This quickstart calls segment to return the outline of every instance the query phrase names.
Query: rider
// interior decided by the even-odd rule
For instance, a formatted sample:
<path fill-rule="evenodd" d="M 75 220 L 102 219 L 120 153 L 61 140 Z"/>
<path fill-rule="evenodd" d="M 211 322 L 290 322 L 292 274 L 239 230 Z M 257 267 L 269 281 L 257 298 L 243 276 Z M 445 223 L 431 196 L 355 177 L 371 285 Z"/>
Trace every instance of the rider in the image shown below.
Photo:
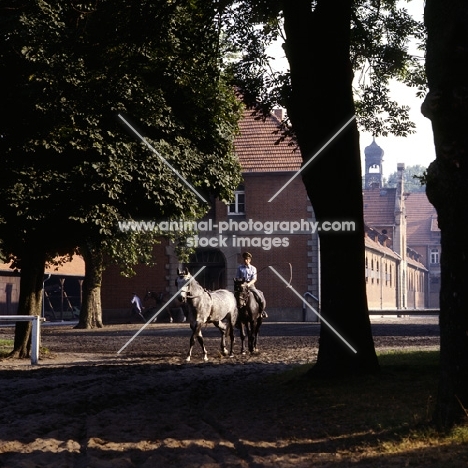
<path fill-rule="evenodd" d="M 250 252 L 244 252 L 242 256 L 244 263 L 238 266 L 236 277 L 246 280 L 250 291 L 252 291 L 256 299 L 259 304 L 262 311 L 261 317 L 267 318 L 268 316 L 264 309 L 265 305 L 263 299 L 261 295 L 254 285 L 257 280 L 257 271 L 256 267 L 251 264 L 252 256 Z"/>

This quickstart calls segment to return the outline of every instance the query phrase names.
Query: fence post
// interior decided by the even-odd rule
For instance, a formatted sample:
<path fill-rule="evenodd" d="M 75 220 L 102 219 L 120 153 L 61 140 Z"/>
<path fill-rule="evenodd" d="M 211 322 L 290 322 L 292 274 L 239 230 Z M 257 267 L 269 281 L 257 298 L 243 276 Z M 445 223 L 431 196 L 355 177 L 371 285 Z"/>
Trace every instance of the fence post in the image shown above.
<path fill-rule="evenodd" d="M 40 336 L 40 323 L 41 321 L 39 316 L 34 316 L 32 320 L 32 326 L 31 349 L 31 365 L 37 365 L 39 358 Z"/>

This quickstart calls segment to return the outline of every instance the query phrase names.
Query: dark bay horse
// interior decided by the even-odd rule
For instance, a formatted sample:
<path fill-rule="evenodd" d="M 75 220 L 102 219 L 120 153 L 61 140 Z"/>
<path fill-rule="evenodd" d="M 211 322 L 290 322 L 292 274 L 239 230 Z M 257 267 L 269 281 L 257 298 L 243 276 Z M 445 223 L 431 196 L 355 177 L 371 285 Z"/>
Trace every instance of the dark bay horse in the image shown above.
<path fill-rule="evenodd" d="M 208 358 L 201 330 L 203 324 L 212 323 L 219 328 L 221 335 L 221 353 L 226 356 L 228 353 L 226 346 L 226 334 L 230 336 L 230 347 L 229 356 L 233 357 L 234 333 L 234 326 L 238 318 L 238 314 L 235 297 L 230 291 L 223 289 L 213 291 L 209 291 L 202 287 L 190 274 L 187 268 L 183 270 L 178 270 L 178 276 L 176 280 L 177 287 L 180 292 L 180 301 L 189 303 L 190 309 L 189 319 L 192 332 L 189 350 L 187 356 L 186 361 L 190 361 L 192 352 L 196 336 L 203 352 L 203 360 L 207 362 Z"/>
<path fill-rule="evenodd" d="M 165 292 L 160 292 L 158 293 L 152 290 L 147 289 L 146 293 L 142 302 L 146 303 L 151 300 L 154 300 L 155 305 L 154 306 L 155 308 L 167 302 L 170 297 L 169 293 Z M 165 313 L 168 317 L 169 322 L 172 323 L 173 319 L 169 305 L 168 305 L 163 312 L 163 314 Z M 153 308 L 146 309 L 152 313 Z M 155 322 L 160 318 L 155 318 L 154 321 Z M 149 314 L 147 311 L 145 315 Z"/>
<path fill-rule="evenodd" d="M 262 292 L 257 290 L 257 293 L 262 296 L 263 303 L 263 307 L 260 306 L 255 297 L 253 292 L 249 288 L 245 279 L 234 278 L 234 294 L 236 299 L 238 311 L 238 321 L 237 326 L 240 330 L 241 342 L 242 342 L 241 353 L 245 355 L 244 341 L 247 333 L 248 339 L 248 348 L 251 353 L 258 351 L 258 338 L 259 330 L 263 320 L 262 317 L 262 313 L 266 305 L 266 303 Z"/>
<path fill-rule="evenodd" d="M 147 288 L 146 294 L 143 300 L 145 304 L 150 301 L 154 301 L 154 307 L 148 307 L 144 313 L 146 318 L 150 318 L 157 308 L 163 304 L 166 304 L 165 308 L 154 321 L 167 322 L 171 323 L 176 322 L 185 322 L 187 315 L 186 304 L 181 303 L 175 299 L 170 301 L 172 295 L 168 292 L 156 292 Z"/>

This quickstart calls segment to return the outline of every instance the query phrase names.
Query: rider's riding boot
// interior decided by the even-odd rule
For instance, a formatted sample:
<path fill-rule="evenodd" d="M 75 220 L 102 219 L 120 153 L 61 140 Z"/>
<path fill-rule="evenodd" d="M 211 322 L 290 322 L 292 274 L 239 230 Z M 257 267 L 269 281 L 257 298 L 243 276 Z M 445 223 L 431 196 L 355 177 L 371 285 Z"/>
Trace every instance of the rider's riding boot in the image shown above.
<path fill-rule="evenodd" d="M 262 309 L 261 316 L 263 318 L 268 318 L 268 314 L 265 311 L 265 305 L 263 300 L 256 290 L 252 290 L 252 292 L 253 292 L 257 302 L 258 302 L 260 309 Z"/>
<path fill-rule="evenodd" d="M 260 297 L 261 296 L 257 295 L 257 301 L 258 299 L 259 306 L 262 310 L 261 315 L 262 318 L 268 318 L 268 315 L 265 310 L 265 305 L 263 301 Z"/>

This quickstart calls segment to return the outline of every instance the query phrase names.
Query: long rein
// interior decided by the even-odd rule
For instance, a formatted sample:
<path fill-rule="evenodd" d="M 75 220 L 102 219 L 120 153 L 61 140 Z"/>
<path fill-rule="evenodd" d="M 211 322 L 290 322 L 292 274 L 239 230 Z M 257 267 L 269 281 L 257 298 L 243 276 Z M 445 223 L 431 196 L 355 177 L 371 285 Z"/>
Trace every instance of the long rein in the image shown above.
<path fill-rule="evenodd" d="M 205 288 L 203 288 L 203 292 L 197 295 L 189 295 L 189 293 L 191 290 L 191 284 L 189 284 L 187 288 L 188 290 L 185 295 L 187 299 L 192 299 L 197 298 L 202 296 L 205 291 L 210 297 L 211 299 L 211 293 Z"/>
<path fill-rule="evenodd" d="M 289 262 L 285 262 L 289 267 L 290 273 L 290 277 L 287 288 L 291 287 L 292 281 L 292 264 Z M 268 265 L 260 269 L 257 273 L 257 277 L 258 277 L 258 273 L 270 267 L 271 266 L 277 266 L 284 265 L 284 263 L 277 263 L 279 264 Z"/>
<path fill-rule="evenodd" d="M 194 299 L 202 296 L 205 291 L 210 297 L 210 299 L 212 299 L 211 292 L 209 291 L 205 288 L 203 288 L 203 292 L 197 295 L 188 295 L 191 290 L 191 284 L 188 285 L 188 290 L 186 294 L 186 298 L 189 299 Z M 290 287 L 292 282 L 292 264 L 288 262 L 286 263 L 289 265 L 290 273 L 290 277 L 288 285 L 288 287 Z M 266 266 L 264 267 L 258 271 L 257 275 L 262 271 L 269 267 L 270 266 Z M 270 265 L 273 266 L 277 266 L 282 264 L 273 264 L 275 265 Z"/>

